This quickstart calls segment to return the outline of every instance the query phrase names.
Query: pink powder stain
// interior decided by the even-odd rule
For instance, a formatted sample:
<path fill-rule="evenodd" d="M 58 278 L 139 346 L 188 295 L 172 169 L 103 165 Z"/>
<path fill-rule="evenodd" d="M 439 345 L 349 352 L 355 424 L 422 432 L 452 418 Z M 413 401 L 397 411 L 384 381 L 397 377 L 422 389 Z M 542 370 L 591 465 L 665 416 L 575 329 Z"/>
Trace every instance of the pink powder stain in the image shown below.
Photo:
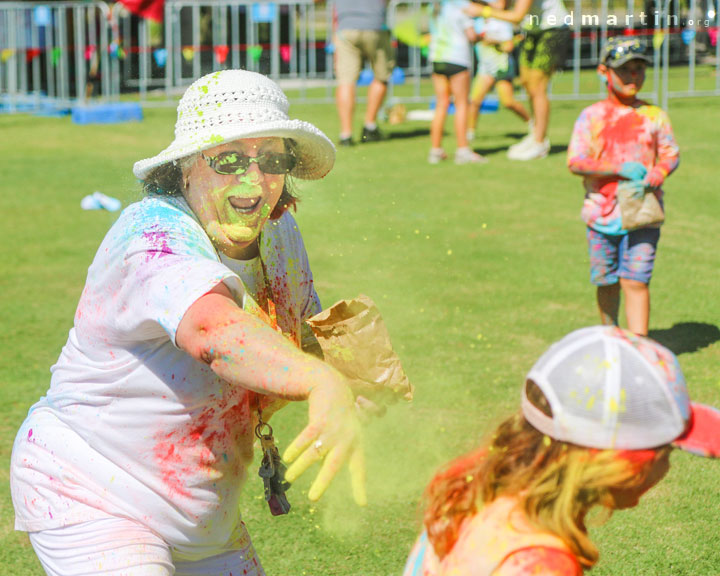
<path fill-rule="evenodd" d="M 143 233 L 143 238 L 148 241 L 149 249 L 147 250 L 146 261 L 147 262 L 154 258 L 160 258 L 167 255 L 173 254 L 172 250 L 168 244 L 167 231 L 150 231 Z"/>
<path fill-rule="evenodd" d="M 29 441 L 32 438 L 33 434 L 33 430 L 31 429 L 29 429 L 27 437 Z"/>
<path fill-rule="evenodd" d="M 245 464 L 252 460 L 253 452 L 253 439 L 254 415 L 250 407 L 250 399 L 253 394 L 240 387 L 225 385 L 222 397 L 203 409 L 189 422 L 183 427 L 156 438 L 156 444 L 153 450 L 156 463 L 160 469 L 162 481 L 167 487 L 170 495 L 190 497 L 189 484 L 218 477 L 218 472 L 222 475 L 230 474 L 240 478 Z"/>

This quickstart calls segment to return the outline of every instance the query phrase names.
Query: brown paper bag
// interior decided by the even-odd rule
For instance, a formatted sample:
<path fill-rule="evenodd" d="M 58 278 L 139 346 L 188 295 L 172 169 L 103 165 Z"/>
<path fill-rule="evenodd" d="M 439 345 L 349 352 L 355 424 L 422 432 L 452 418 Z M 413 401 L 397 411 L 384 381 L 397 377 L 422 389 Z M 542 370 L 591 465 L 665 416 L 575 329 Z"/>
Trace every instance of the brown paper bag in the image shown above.
<path fill-rule="evenodd" d="M 406 400 L 412 400 L 413 388 L 409 382 L 398 357 L 393 350 L 386 327 L 374 302 L 367 296 L 362 295 L 350 300 L 342 300 L 307 320 L 317 339 L 326 361 L 348 378 L 355 394 L 386 403 L 402 398 Z"/>
<path fill-rule="evenodd" d="M 634 197 L 632 188 L 627 188 L 619 184 L 616 192 L 618 204 L 620 208 L 622 225 L 623 229 L 630 231 L 641 228 L 650 227 L 659 227 L 664 221 L 664 211 L 657 197 L 651 189 L 646 189 L 644 196 L 640 198 Z"/>

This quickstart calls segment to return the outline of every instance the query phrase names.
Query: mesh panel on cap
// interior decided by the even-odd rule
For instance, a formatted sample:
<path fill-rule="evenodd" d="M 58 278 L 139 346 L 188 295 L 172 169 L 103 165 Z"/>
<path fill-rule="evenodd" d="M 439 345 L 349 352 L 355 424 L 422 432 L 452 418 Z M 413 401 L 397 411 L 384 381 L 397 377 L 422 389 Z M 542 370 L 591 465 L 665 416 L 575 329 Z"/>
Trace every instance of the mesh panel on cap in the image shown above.
<path fill-rule="evenodd" d="M 637 338 L 614 328 L 595 327 L 576 331 L 551 347 L 534 366 L 529 376 L 534 377 L 550 402 L 554 417 L 555 438 L 594 448 L 639 449 L 652 448 L 669 443 L 682 433 L 685 424 L 682 413 L 684 408 L 678 404 L 682 396 L 675 389 L 684 389 L 684 381 L 678 367 L 676 373 L 670 369 L 678 366 L 672 354 L 652 341 Z M 531 422 L 538 419 L 536 415 L 526 414 Z"/>
<path fill-rule="evenodd" d="M 682 432 L 682 425 L 678 426 L 678 419 L 668 396 L 667 386 L 662 382 L 662 378 L 634 348 L 628 346 L 623 348 L 621 381 L 624 401 L 620 406 L 618 429 L 618 443 L 627 448 L 635 447 L 640 443 L 645 447 L 663 445 L 671 441 Z"/>
<path fill-rule="evenodd" d="M 547 376 L 557 397 L 561 410 L 556 410 L 556 418 L 572 442 L 585 445 L 599 442 L 606 443 L 610 441 L 607 427 L 597 425 L 603 422 L 606 404 L 612 400 L 606 396 L 606 382 L 608 371 L 617 368 L 604 358 L 604 350 L 593 341 L 589 341 L 572 351 L 563 362 L 557 363 Z"/>

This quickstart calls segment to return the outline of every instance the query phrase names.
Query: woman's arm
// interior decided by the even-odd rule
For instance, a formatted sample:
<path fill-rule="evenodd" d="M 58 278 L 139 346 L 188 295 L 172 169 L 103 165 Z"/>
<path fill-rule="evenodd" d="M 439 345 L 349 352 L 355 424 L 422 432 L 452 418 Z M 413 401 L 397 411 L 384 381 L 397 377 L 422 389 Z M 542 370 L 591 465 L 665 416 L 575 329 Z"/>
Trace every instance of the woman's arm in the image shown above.
<path fill-rule="evenodd" d="M 303 352 L 261 320 L 249 314 L 238 307 L 226 286 L 221 283 L 192 304 L 179 324 L 176 336 L 177 346 L 197 360 L 206 363 L 223 380 L 261 394 L 271 394 L 287 400 L 309 400 L 309 424 L 287 450 L 285 456 L 289 462 L 298 459 L 287 471 L 286 477 L 291 483 L 315 462 L 324 460 L 323 465 L 308 495 L 313 501 L 319 498 L 342 465 L 349 460 L 355 498 L 359 505 L 365 504 L 363 454 L 360 438 L 360 427 L 355 412 L 353 395 L 341 374 L 320 360 Z"/>
<path fill-rule="evenodd" d="M 176 338 L 177 346 L 197 360 L 208 364 L 215 373 L 229 383 L 241 386 L 261 394 L 272 394 L 287 400 L 305 400 L 315 383 L 334 382 L 341 379 L 330 366 L 321 362 L 316 362 L 260 319 L 244 311 L 235 303 L 228 288 L 221 283 L 194 303 L 185 314 L 178 327 Z"/>

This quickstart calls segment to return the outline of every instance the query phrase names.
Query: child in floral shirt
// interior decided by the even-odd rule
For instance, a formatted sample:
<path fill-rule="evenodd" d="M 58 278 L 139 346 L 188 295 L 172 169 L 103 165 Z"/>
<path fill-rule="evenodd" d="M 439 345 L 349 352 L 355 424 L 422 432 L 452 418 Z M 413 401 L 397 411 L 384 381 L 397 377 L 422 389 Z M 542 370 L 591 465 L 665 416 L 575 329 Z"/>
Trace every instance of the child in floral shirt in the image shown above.
<path fill-rule="evenodd" d="M 568 167 L 572 173 L 583 176 L 586 193 L 581 216 L 586 223 L 591 266 L 591 282 L 597 286 L 597 301 L 603 323 L 617 325 L 621 289 L 626 299 L 626 317 L 628 330 L 645 336 L 648 331 L 650 304 L 649 287 L 660 231 L 658 226 L 628 230 L 624 228 L 617 200 L 618 192 L 624 188 L 636 196 L 653 192 L 662 204 L 662 185 L 666 177 L 678 167 L 679 152 L 667 114 L 662 109 L 636 98 L 644 82 L 646 63 L 650 62 L 643 45 L 637 39 L 617 37 L 609 40 L 602 53 L 598 72 L 607 82 L 609 97 L 586 108 L 576 122 L 568 151 Z"/>

